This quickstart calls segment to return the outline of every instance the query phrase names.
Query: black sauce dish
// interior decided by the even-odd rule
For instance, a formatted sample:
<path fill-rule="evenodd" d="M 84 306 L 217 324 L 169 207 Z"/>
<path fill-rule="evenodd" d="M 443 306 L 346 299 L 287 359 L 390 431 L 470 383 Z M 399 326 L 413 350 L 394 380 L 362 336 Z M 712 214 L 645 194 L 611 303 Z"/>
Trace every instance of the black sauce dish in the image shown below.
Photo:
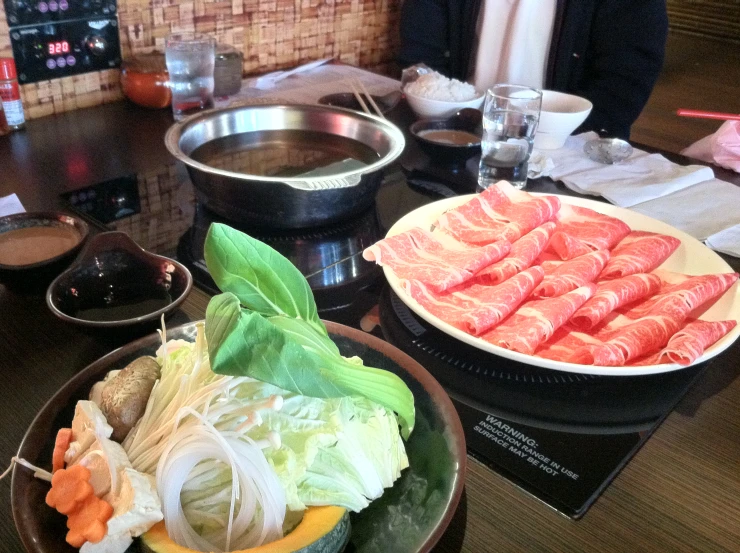
<path fill-rule="evenodd" d="M 92 236 L 75 262 L 52 282 L 46 293 L 46 303 L 53 314 L 62 320 L 79 326 L 86 330 L 107 333 L 124 331 L 129 334 L 150 331 L 157 327 L 162 316 L 169 317 L 185 299 L 192 288 L 192 276 L 187 268 L 172 259 L 150 253 L 140 247 L 124 232 L 107 232 Z"/>
<path fill-rule="evenodd" d="M 482 122 L 482 115 L 479 110 L 471 108 L 464 108 L 451 117 L 443 119 L 421 119 L 412 124 L 408 129 L 420 147 L 430 159 L 432 163 L 445 166 L 452 170 L 463 168 L 468 160 L 481 152 Z M 470 135 L 470 139 L 461 143 L 443 142 L 431 138 L 440 131 L 457 131 L 461 134 Z"/>
<path fill-rule="evenodd" d="M 38 261 L 24 264 L 6 264 L 0 261 L 0 283 L 15 292 L 26 294 L 43 293 L 51 281 L 69 265 L 81 249 L 89 234 L 89 227 L 83 220 L 75 216 L 61 212 L 51 211 L 49 212 L 31 212 L 21 213 L 0 217 L 0 236 L 6 235 L 12 231 L 19 231 L 25 229 L 61 229 L 71 236 L 75 236 L 76 242 L 64 248 L 61 252 Z M 22 238 L 14 242 L 18 248 L 29 248 Z"/>

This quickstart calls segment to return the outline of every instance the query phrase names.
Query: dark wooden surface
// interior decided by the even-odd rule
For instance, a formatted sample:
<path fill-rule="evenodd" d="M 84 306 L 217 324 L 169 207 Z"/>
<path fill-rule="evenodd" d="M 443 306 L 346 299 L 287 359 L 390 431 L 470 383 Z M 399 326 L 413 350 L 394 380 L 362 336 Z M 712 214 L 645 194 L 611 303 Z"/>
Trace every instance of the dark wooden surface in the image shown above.
<path fill-rule="evenodd" d="M 740 379 L 740 343 L 716 359 L 699 382 L 604 493 L 582 520 L 575 522 L 560 515 L 470 458 L 465 497 L 451 526 L 437 549 L 442 552 L 568 551 L 632 552 L 637 551 L 740 551 Z M 55 207 L 58 193 L 132 172 L 150 170 L 170 160 L 162 145 L 162 135 L 171 121 L 167 112 L 151 112 L 120 103 L 31 122 L 26 133 L 0 138 L 0 197 L 15 191 L 28 210 Z M 0 286 L 0 406 L 0 459 L 4 465 L 16 451 L 26 429 L 37 411 L 71 376 L 102 355 L 121 345 L 122 339 L 87 335 L 53 318 L 40 296 L 19 296 Z M 22 551 L 11 515 L 8 478 L 0 483 L 0 552 Z M 202 318 L 209 296 L 195 288 L 171 324 Z M 739 175 L 720 171 L 717 175 L 740 185 Z M 536 183 L 537 188 L 563 191 L 551 183 Z M 733 267 L 740 270 L 740 259 L 731 259 Z"/>
<path fill-rule="evenodd" d="M 734 113 L 740 113 L 740 95 L 736 92 L 740 79 L 740 40 L 733 43 L 671 31 L 668 38 L 664 66 L 647 104 L 632 128 L 631 138 L 639 142 L 652 145 L 668 151 L 679 152 L 696 141 L 715 132 L 722 125 L 721 121 L 680 117 L 675 114 L 678 108 L 687 108 Z M 674 4 L 681 4 L 690 9 L 696 9 L 700 3 L 675 0 Z M 740 5 L 734 0 L 728 0 L 735 3 L 735 19 L 740 22 Z"/>

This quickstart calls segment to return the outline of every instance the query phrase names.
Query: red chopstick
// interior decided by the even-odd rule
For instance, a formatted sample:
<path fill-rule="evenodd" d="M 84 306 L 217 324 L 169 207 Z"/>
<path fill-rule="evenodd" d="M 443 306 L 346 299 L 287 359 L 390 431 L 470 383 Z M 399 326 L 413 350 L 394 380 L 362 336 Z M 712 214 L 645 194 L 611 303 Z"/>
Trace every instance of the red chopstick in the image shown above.
<path fill-rule="evenodd" d="M 684 109 L 677 109 L 677 115 L 686 117 L 710 119 L 721 120 L 726 120 L 740 121 L 740 114 L 723 113 L 698 110 Z"/>

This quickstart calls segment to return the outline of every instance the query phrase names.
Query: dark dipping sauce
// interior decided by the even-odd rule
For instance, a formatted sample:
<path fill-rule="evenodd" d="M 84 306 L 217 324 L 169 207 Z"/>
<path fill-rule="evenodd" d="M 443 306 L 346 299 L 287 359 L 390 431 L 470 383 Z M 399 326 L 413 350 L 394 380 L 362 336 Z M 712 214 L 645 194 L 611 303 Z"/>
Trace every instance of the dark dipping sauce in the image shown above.
<path fill-rule="evenodd" d="M 101 322 L 122 321 L 145 316 L 168 306 L 172 301 L 171 293 L 172 277 L 168 269 L 174 270 L 174 266 L 165 262 L 160 264 L 151 264 L 142 262 L 125 251 L 115 250 L 97 255 L 94 263 L 77 269 L 65 282 L 63 291 L 59 297 L 58 309 L 67 315 L 81 320 Z"/>
<path fill-rule="evenodd" d="M 66 314 L 78 319 L 90 321 L 120 321 L 142 317 L 166 307 L 173 301 L 167 291 L 159 291 L 155 294 L 143 289 L 137 290 L 128 290 L 119 290 L 108 298 L 103 298 L 98 306 L 86 306 Z"/>
<path fill-rule="evenodd" d="M 54 258 L 68 251 L 78 244 L 82 238 L 79 232 L 72 226 L 65 225 L 61 226 L 38 226 L 15 229 L 0 234 L 0 264 L 10 266 L 21 266 L 34 264 Z"/>
<path fill-rule="evenodd" d="M 271 130 L 235 134 L 210 141 L 195 149 L 190 155 L 192 159 L 210 167 L 227 171 L 257 176 L 273 177 L 326 176 L 364 167 L 380 160 L 380 155 L 374 149 L 356 140 L 333 134 L 318 131 L 296 130 Z"/>
<path fill-rule="evenodd" d="M 427 140 L 442 144 L 468 146 L 466 145 L 477 144 L 481 142 L 481 138 L 469 132 L 458 130 L 426 130 L 418 133 L 419 136 Z"/>

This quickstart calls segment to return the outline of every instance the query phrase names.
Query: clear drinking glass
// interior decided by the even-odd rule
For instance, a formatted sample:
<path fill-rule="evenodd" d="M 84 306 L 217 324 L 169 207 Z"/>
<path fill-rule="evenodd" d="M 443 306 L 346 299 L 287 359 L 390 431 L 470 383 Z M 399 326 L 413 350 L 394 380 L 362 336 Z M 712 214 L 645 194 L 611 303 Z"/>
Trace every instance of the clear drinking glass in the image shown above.
<path fill-rule="evenodd" d="M 174 118 L 178 121 L 195 112 L 213 107 L 215 50 L 216 44 L 215 38 L 206 35 L 190 34 L 177 34 L 166 37 L 165 53 L 167 69 L 169 74 L 169 84 L 172 95 L 172 106 Z"/>
<path fill-rule="evenodd" d="M 504 84 L 497 84 L 487 91 L 483 114 L 483 127 L 482 150 L 479 168 L 478 189 L 483 189 L 500 180 L 506 180 L 519 189 L 524 188 L 527 179 L 528 161 L 532 151 L 534 138 L 539 119 L 542 99 L 542 91 L 525 86 Z"/>

